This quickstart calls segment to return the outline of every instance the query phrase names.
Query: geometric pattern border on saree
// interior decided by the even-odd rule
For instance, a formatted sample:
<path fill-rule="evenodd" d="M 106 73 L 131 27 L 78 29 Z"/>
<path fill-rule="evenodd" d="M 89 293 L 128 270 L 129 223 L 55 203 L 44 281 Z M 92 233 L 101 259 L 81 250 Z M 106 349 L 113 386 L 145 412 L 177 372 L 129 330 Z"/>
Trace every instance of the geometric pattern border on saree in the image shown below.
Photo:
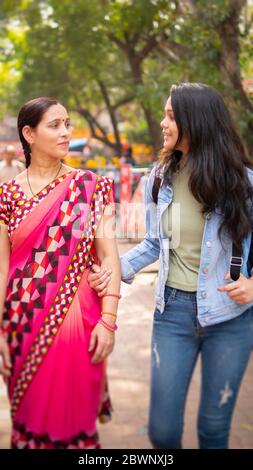
<path fill-rule="evenodd" d="M 90 218 L 86 223 L 84 232 L 79 240 L 76 251 L 65 275 L 62 284 L 46 317 L 25 359 L 15 384 L 11 404 L 11 412 L 14 417 L 28 387 L 39 368 L 62 324 L 72 302 L 85 269 L 92 264 L 90 252 L 95 236 L 96 229 L 106 204 L 109 198 L 109 193 L 112 187 L 112 181 L 107 178 L 98 177 L 90 205 Z M 41 283 L 41 275 L 47 268 L 47 282 L 56 282 L 57 258 L 53 257 L 50 266 L 50 245 L 55 248 L 60 239 L 64 237 L 64 243 L 59 249 L 59 254 L 67 256 L 71 230 L 65 230 L 61 223 L 72 213 L 71 200 L 75 200 L 70 193 L 72 189 L 70 185 L 67 197 L 55 221 L 49 229 L 47 243 L 33 251 L 33 258 L 28 269 L 21 273 L 17 269 L 16 280 L 13 278 L 11 288 L 16 288 L 16 295 L 9 306 L 12 311 L 12 316 L 8 322 L 8 329 L 10 349 L 13 349 L 14 356 L 21 353 L 22 335 L 30 332 L 30 323 L 33 318 L 33 308 L 42 308 L 45 296 L 45 283 Z M 20 308 L 25 314 L 22 330 L 17 331 L 19 312 Z M 25 302 L 31 298 L 31 293 L 37 292 L 35 301 Z M 18 310 L 13 313 L 13 306 Z M 47 262 L 45 267 L 45 257 Z"/>

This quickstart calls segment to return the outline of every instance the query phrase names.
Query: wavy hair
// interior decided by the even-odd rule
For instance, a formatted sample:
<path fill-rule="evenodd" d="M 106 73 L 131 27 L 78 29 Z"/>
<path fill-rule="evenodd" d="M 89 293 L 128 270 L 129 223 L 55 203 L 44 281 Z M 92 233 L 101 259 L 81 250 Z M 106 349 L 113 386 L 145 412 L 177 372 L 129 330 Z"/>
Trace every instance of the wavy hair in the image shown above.
<path fill-rule="evenodd" d="M 163 172 L 165 183 L 171 184 L 173 173 L 178 169 L 182 154 L 177 148 L 183 137 L 187 137 L 189 146 L 188 163 L 190 175 L 189 180 L 189 189 L 197 201 L 202 205 L 203 214 L 218 208 L 222 211 L 223 219 L 219 231 L 219 236 L 225 231 L 239 249 L 243 240 L 251 229 L 249 204 L 253 199 L 253 191 L 247 175 L 247 166 L 252 168 L 252 164 L 247 156 L 245 149 L 234 127 L 228 110 L 221 95 L 211 87 L 200 83 L 182 83 L 178 85 L 172 85 L 170 92 L 172 107 L 179 134 L 175 148 L 169 153 L 164 149 L 160 152 L 158 166 L 158 170 Z"/>

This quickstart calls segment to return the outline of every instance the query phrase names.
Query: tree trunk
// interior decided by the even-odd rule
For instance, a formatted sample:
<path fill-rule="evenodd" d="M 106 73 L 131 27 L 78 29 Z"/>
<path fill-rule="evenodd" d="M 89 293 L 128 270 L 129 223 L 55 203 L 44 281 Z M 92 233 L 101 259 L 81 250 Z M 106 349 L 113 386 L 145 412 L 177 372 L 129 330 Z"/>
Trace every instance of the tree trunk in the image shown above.
<path fill-rule="evenodd" d="M 148 126 L 149 133 L 152 144 L 152 146 L 154 150 L 155 157 L 156 157 L 157 153 L 161 147 L 161 129 L 159 125 L 156 120 L 154 120 L 153 114 L 150 108 L 146 107 L 144 104 L 142 105 L 144 113 Z"/>
<path fill-rule="evenodd" d="M 137 50 L 136 46 L 137 42 L 137 37 L 130 38 L 125 34 L 124 40 L 120 40 L 110 33 L 109 38 L 123 51 L 127 58 L 132 74 L 133 81 L 136 86 L 144 86 L 143 77 L 142 64 L 145 59 L 152 50 L 158 45 L 157 40 L 155 36 L 150 36 L 147 41 L 141 49 Z M 143 99 L 140 99 L 140 106 L 142 107 L 146 120 L 151 144 L 154 150 L 154 155 L 156 155 L 161 145 L 161 133 L 159 124 L 156 120 L 153 112 L 151 107 L 149 103 Z"/>
<path fill-rule="evenodd" d="M 227 90 L 227 98 L 233 115 L 238 119 L 239 121 L 242 115 L 248 116 L 245 129 L 243 133 L 244 140 L 249 152 L 253 157 L 253 105 L 243 89 L 241 81 L 239 57 L 239 25 L 241 10 L 246 5 L 246 0 L 231 0 L 230 2 L 229 13 L 225 20 L 220 24 L 219 31 L 222 45 L 219 58 L 217 64 L 221 74 L 224 78 Z"/>
<path fill-rule="evenodd" d="M 85 118 L 89 126 L 92 137 L 98 140 L 117 152 L 117 144 L 112 142 L 108 140 L 106 132 L 98 122 L 95 117 L 91 114 L 89 110 L 79 107 L 78 106 L 77 111 L 81 116 Z M 97 128 L 101 133 L 102 135 L 97 134 Z"/>
<path fill-rule="evenodd" d="M 161 130 L 159 124 L 154 117 L 154 114 L 149 103 L 141 99 L 140 104 L 143 110 L 146 120 L 148 128 L 151 144 L 153 148 L 154 152 L 154 156 L 156 157 L 157 153 L 161 146 Z M 130 46 L 127 50 L 127 54 L 132 73 L 133 79 L 136 86 L 143 86 L 143 82 L 141 65 L 142 57 L 139 57 L 138 53 Z"/>
<path fill-rule="evenodd" d="M 119 130 L 118 131 L 118 126 L 117 119 L 115 113 L 115 109 L 112 105 L 110 99 L 107 89 L 103 81 L 98 80 L 98 84 L 105 103 L 108 111 L 113 129 L 117 154 L 117 156 L 121 157 L 122 155 L 122 147 Z"/>

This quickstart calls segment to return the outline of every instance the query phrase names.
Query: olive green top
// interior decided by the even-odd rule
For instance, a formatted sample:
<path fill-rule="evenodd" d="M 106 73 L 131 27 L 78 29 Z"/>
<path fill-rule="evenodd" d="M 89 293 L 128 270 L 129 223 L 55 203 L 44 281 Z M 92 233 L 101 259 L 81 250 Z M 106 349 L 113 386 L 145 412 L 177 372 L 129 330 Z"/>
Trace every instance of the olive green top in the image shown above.
<path fill-rule="evenodd" d="M 173 189 L 173 201 L 163 215 L 163 226 L 164 232 L 170 239 L 170 253 L 169 272 L 166 285 L 175 288 L 186 291 L 196 291 L 201 251 L 201 247 L 204 224 L 204 217 L 201 211 L 202 207 L 200 203 L 196 200 L 190 191 L 188 184 L 189 175 L 187 166 L 183 165 L 181 169 L 173 175 L 172 185 Z"/>

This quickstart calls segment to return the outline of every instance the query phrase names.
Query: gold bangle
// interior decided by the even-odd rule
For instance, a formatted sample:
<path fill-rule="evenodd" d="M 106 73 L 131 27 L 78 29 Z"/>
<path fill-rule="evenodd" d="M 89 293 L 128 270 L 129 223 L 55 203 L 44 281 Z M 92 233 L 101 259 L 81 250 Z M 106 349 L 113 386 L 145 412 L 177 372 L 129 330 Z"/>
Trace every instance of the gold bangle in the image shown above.
<path fill-rule="evenodd" d="M 101 312 L 101 317 L 103 315 L 107 315 L 117 318 L 117 314 L 110 312 Z"/>

